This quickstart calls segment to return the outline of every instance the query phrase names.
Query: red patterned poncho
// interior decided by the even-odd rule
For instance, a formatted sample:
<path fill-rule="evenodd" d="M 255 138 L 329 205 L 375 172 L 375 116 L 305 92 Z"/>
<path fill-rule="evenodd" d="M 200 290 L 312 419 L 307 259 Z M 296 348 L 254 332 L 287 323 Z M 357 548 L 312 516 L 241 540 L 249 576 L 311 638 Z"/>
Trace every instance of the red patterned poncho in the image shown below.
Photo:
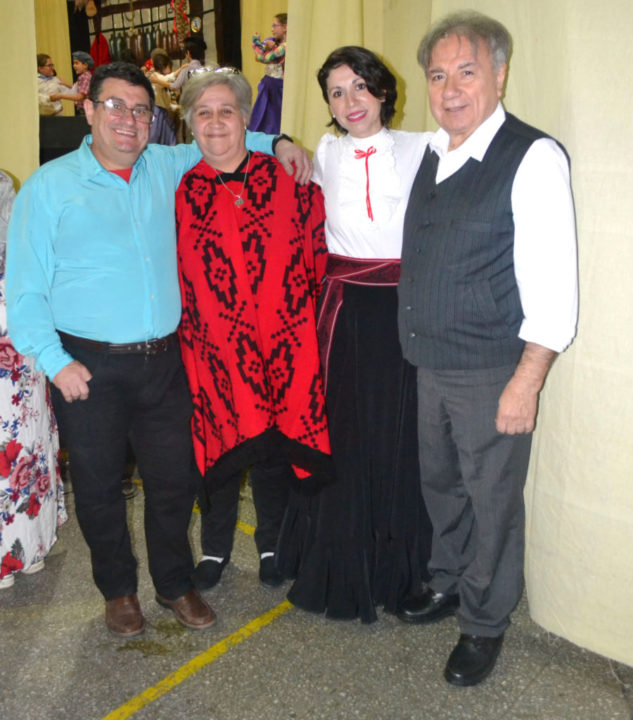
<path fill-rule="evenodd" d="M 215 171 L 203 160 L 183 177 L 177 192 L 178 260 L 183 309 L 180 331 L 182 354 L 194 403 L 192 429 L 197 465 L 208 482 L 240 470 L 265 457 L 287 456 L 299 475 L 319 481 L 330 475 L 330 450 L 316 332 L 316 300 L 327 257 L 324 235 L 324 211 L 321 190 L 313 183 L 301 187 L 269 155 L 251 154 L 248 173 L 242 193 L 246 160 L 235 173 L 221 176 L 227 187 L 223 187 Z M 236 195 L 242 196 L 244 204 L 236 205 Z"/>

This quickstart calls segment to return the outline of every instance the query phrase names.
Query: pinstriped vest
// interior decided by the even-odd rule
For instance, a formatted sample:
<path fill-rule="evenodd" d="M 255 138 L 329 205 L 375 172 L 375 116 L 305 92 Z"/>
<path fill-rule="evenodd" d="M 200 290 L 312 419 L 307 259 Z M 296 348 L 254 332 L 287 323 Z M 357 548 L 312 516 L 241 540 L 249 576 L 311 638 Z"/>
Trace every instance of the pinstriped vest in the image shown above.
<path fill-rule="evenodd" d="M 523 316 L 514 270 L 514 226 L 511 204 L 511 190 L 518 166 L 534 141 L 547 135 L 506 113 L 506 120 L 493 139 L 482 161 L 470 158 L 461 169 L 438 185 L 435 181 L 439 157 L 428 147 L 413 185 L 405 217 L 401 277 L 399 285 L 399 333 L 404 355 L 412 364 L 438 370 L 486 369 L 517 363 L 525 344 L 517 336 Z"/>

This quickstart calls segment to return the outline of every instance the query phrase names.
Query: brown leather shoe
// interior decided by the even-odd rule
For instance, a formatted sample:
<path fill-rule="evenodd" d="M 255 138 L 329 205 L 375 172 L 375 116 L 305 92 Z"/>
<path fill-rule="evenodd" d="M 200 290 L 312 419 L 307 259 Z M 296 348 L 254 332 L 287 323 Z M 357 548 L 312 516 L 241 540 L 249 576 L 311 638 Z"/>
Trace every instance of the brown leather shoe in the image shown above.
<path fill-rule="evenodd" d="M 105 601 L 105 621 L 108 628 L 114 635 L 125 638 L 132 637 L 141 634 L 145 628 L 145 620 L 142 614 L 137 594 L 133 594 Z"/>
<path fill-rule="evenodd" d="M 190 591 L 174 600 L 169 600 L 156 593 L 156 601 L 162 606 L 171 610 L 181 624 L 189 628 L 199 630 L 204 629 L 212 625 L 216 620 L 216 614 L 195 589 Z"/>

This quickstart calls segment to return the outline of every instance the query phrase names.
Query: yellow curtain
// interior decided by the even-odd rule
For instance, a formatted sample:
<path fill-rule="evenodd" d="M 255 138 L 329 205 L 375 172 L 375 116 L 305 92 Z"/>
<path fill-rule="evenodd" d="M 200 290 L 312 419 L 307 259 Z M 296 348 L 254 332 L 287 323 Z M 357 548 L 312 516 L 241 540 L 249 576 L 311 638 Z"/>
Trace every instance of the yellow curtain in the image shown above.
<path fill-rule="evenodd" d="M 46 53 L 53 58 L 57 74 L 66 82 L 72 85 L 73 81 L 72 63 L 67 15 L 67 7 L 66 0 L 35 0 L 35 24 L 37 53 Z M 74 102 L 63 100 L 63 115 L 75 116 Z"/>
<path fill-rule="evenodd" d="M 288 44 L 282 123 L 282 129 L 312 151 L 327 128 L 329 114 L 316 79 L 318 70 L 332 49 L 344 45 L 362 45 L 379 54 L 398 78 L 398 112 L 393 126 L 413 131 L 427 126 L 424 79 L 415 61 L 416 50 L 420 39 L 430 22 L 432 0 L 359 0 L 343 3 L 333 0 L 289 0 L 289 20 L 292 39 Z"/>
<path fill-rule="evenodd" d="M 3 91 L 5 100 L 3 110 L 0 114 L 0 168 L 12 176 L 19 186 L 37 168 L 39 160 L 39 124 L 37 90 L 37 71 L 35 37 L 33 32 L 34 22 L 34 10 L 32 2 L 0 2 L 0 65 L 3 69 Z"/>
<path fill-rule="evenodd" d="M 248 80 L 253 90 L 253 103 L 256 98 L 258 84 L 264 73 L 264 66 L 260 63 L 256 62 L 251 45 L 252 34 L 258 32 L 262 38 L 270 37 L 274 15 L 288 11 L 288 0 L 242 0 L 241 8 L 242 41 L 241 45 L 242 55 L 242 67 L 243 73 Z M 293 19 L 289 16 L 289 37 L 292 32 Z"/>

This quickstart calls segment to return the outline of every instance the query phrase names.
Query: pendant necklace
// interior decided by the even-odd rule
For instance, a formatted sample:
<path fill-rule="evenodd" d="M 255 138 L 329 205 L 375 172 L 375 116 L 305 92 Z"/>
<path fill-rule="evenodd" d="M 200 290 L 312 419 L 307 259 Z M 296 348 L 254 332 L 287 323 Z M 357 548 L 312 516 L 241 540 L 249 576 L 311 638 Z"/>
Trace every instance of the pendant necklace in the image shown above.
<path fill-rule="evenodd" d="M 241 190 L 239 194 L 234 193 L 224 182 L 219 172 L 216 171 L 216 177 L 220 182 L 225 189 L 235 198 L 234 205 L 239 208 L 244 204 L 244 199 L 241 197 L 244 192 L 249 170 L 251 153 L 248 150 L 247 155 L 248 159 Z"/>

